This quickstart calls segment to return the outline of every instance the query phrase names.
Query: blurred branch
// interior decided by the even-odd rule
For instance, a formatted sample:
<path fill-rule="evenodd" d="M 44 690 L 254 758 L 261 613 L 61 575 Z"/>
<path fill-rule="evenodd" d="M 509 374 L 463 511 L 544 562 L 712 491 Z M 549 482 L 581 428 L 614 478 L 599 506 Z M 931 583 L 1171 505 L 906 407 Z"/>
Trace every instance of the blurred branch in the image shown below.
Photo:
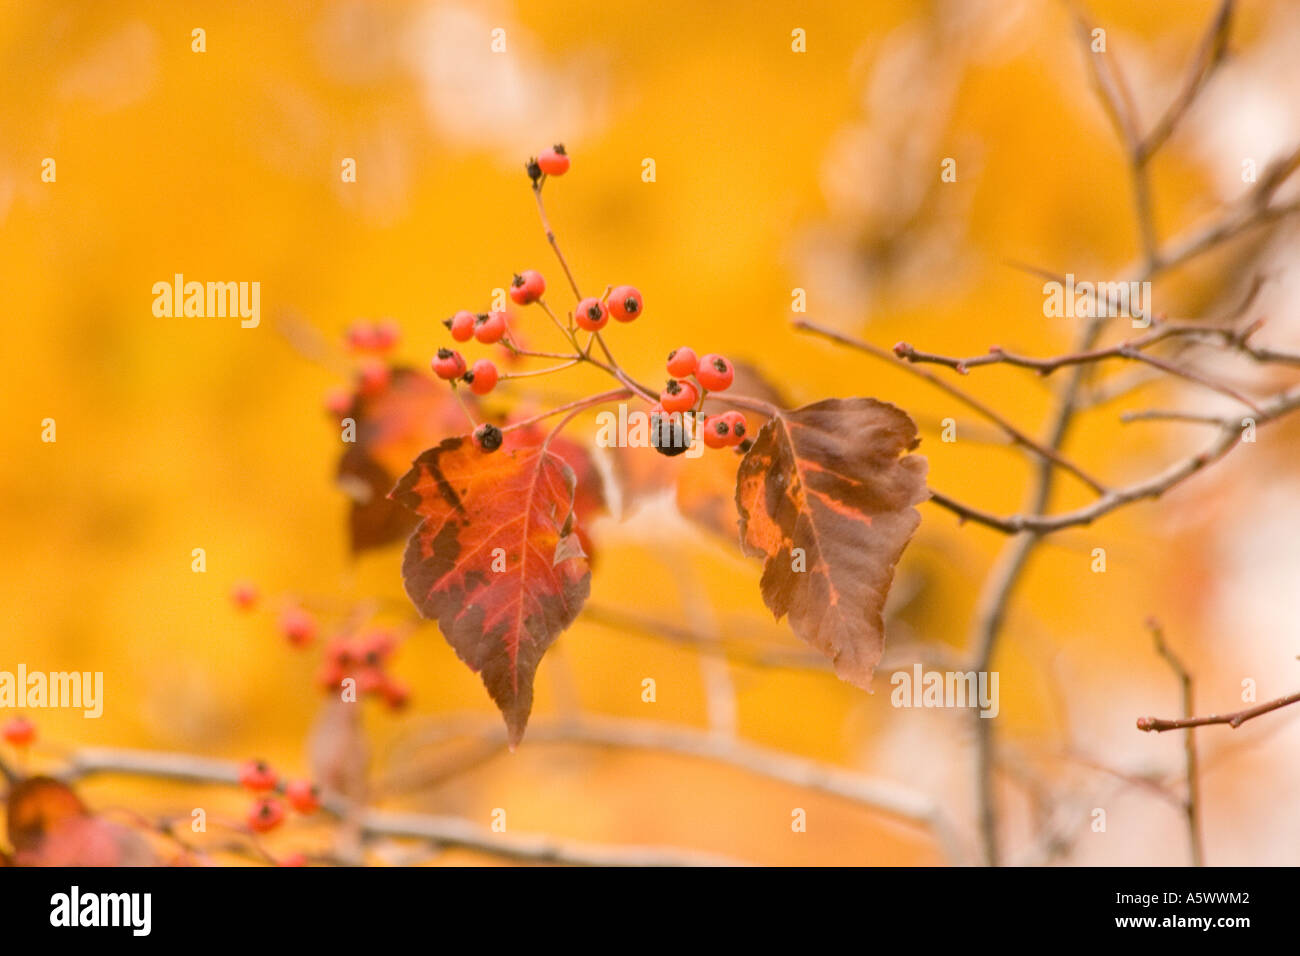
<path fill-rule="evenodd" d="M 904 362 L 901 366 L 969 407 L 1004 431 L 1013 442 L 1030 450 L 1052 464 L 1072 474 L 1100 495 L 1106 492 L 1105 486 L 1066 458 L 1057 450 L 1035 440 L 982 401 L 925 370 Z M 899 367 L 895 355 L 870 343 L 845 335 L 827 327 L 805 320 L 796 320 L 793 324 L 794 329 L 818 335 L 837 343 L 866 353 Z"/>
<path fill-rule="evenodd" d="M 366 809 L 359 817 L 360 830 L 368 837 L 399 837 L 425 840 L 443 847 L 457 847 L 526 862 L 595 866 L 692 866 L 737 865 L 736 861 L 712 855 L 665 848 L 592 844 L 537 835 L 497 833 L 458 817 Z M 67 767 L 58 777 L 68 783 L 95 775 L 112 774 L 148 777 L 200 784 L 239 785 L 239 763 L 185 754 L 89 747 L 69 755 Z M 339 817 L 349 814 L 349 800 L 328 791 L 322 797 L 322 810 Z"/>
<path fill-rule="evenodd" d="M 1140 500 L 1157 498 L 1226 455 L 1242 440 L 1243 424 L 1240 419 L 1222 418 L 1217 420 L 1220 431 L 1215 440 L 1203 451 L 1171 465 L 1163 471 L 1145 480 L 1107 493 L 1093 503 L 1073 510 L 1050 515 L 1037 511 L 1006 516 L 1000 516 L 962 503 L 940 492 L 931 491 L 931 501 L 951 511 L 963 520 L 970 520 L 1009 534 L 1029 533 L 1043 535 L 1074 526 L 1087 525 L 1121 507 Z M 1276 420 L 1300 407 L 1300 386 L 1279 394 L 1259 405 L 1259 413 L 1251 417 L 1257 426 Z"/>
<path fill-rule="evenodd" d="M 649 750 L 705 760 L 741 769 L 762 777 L 826 795 L 842 798 L 880 813 L 929 830 L 950 862 L 959 864 L 964 858 L 956 833 L 937 802 L 929 796 L 890 781 L 872 778 L 813 760 L 696 729 L 644 721 L 609 718 L 583 718 L 572 720 L 529 723 L 529 741 L 534 745 L 567 743 L 635 750 Z M 463 717 L 439 720 L 407 744 L 418 748 L 468 734 L 495 739 L 503 735 L 497 723 Z"/>
<path fill-rule="evenodd" d="M 1198 759 L 1193 730 L 1189 725 L 1185 735 L 1185 772 L 1187 793 L 1182 803 L 1187 821 L 1192 865 L 1197 867 L 1204 866 L 1204 853 L 1199 806 L 1199 782 Z M 1146 622 L 1153 639 L 1157 653 L 1166 660 L 1180 681 L 1184 718 L 1191 718 L 1194 711 L 1194 691 L 1191 675 L 1181 661 L 1166 644 L 1162 627 L 1155 619 Z"/>

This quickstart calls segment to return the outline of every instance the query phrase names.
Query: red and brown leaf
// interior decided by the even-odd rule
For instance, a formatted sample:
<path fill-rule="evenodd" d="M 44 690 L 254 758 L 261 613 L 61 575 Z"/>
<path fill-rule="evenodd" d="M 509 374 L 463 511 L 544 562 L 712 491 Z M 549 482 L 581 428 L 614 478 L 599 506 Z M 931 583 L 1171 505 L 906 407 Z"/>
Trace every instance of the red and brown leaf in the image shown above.
<path fill-rule="evenodd" d="M 882 611 L 897 562 L 921 519 L 914 506 L 927 498 L 925 458 L 907 453 L 919 443 L 915 424 L 904 411 L 872 398 L 829 399 L 778 415 L 765 425 L 740 465 L 736 489 L 742 545 L 747 554 L 764 558 L 761 590 L 765 602 L 778 618 L 788 614 L 793 631 L 803 640 L 832 659 L 837 675 L 866 689 L 884 646 Z M 802 549 L 804 570 L 796 570 L 796 549 Z"/>
<path fill-rule="evenodd" d="M 358 391 L 346 416 L 356 421 L 356 441 L 348 444 L 339 464 L 336 481 L 352 501 L 348 519 L 352 554 L 407 538 L 417 521 L 411 512 L 390 500 L 387 495 L 418 453 L 464 428 L 465 414 L 446 385 L 408 367 L 393 368 L 386 384 L 368 395 Z M 472 406 L 473 395 L 465 398 Z"/>
<path fill-rule="evenodd" d="M 589 561 L 595 563 L 594 543 L 587 526 L 598 517 L 608 513 L 608 503 L 603 477 L 589 448 L 561 434 L 550 433 L 536 426 L 513 429 L 506 433 L 503 448 L 508 449 L 544 444 L 549 440 L 548 449 L 571 467 L 575 477 L 575 486 L 573 508 L 573 533 L 576 534 Z"/>
<path fill-rule="evenodd" d="M 125 826 L 94 816 L 72 789 L 65 784 L 49 777 L 31 777 L 14 784 L 8 798 L 7 825 L 9 841 L 14 850 L 13 864 L 20 866 L 139 866 L 158 865 L 159 859 L 142 835 Z"/>
<path fill-rule="evenodd" d="M 590 591 L 590 570 L 573 527 L 575 478 L 567 462 L 545 446 L 506 447 L 494 453 L 482 453 L 468 437 L 450 438 L 421 454 L 390 495 L 423 519 L 407 545 L 402 571 L 408 593 L 423 616 L 434 619 L 459 657 L 479 675 L 505 718 L 512 748 L 522 737 L 532 705 L 534 676 L 541 657 L 562 631 L 575 620 Z"/>

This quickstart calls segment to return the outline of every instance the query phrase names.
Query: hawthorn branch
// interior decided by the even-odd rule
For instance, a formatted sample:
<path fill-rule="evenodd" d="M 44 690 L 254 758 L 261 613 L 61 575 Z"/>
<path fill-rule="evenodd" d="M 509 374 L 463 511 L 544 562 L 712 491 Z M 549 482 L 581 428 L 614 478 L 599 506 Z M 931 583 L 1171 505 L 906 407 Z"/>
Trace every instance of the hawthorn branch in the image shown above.
<path fill-rule="evenodd" d="M 1247 709 L 1219 715 L 1215 714 L 1198 717 L 1185 717 L 1181 719 L 1165 719 L 1153 717 L 1142 717 L 1137 720 L 1137 729 L 1148 732 L 1162 732 L 1193 727 L 1224 724 L 1236 729 L 1247 721 L 1295 703 L 1300 703 L 1300 691 Z"/>
<path fill-rule="evenodd" d="M 529 723 L 529 739 L 533 745 L 567 743 L 623 749 L 655 751 L 704 760 L 741 769 L 761 777 L 856 803 L 886 816 L 927 829 L 951 863 L 959 863 L 965 858 L 958 837 L 938 802 L 927 795 L 886 780 L 872 778 L 806 758 L 700 730 L 643 721 L 608 718 L 577 718 L 568 720 Z M 500 726 L 475 717 L 442 719 L 425 729 L 410 746 L 423 746 L 466 734 L 495 739 L 501 736 Z"/>
<path fill-rule="evenodd" d="M 1199 804 L 1199 774 L 1197 753 L 1193 728 L 1188 726 L 1184 740 L 1185 758 L 1186 796 L 1182 804 L 1187 822 L 1192 865 L 1198 867 L 1204 866 L 1204 851 Z M 1168 664 L 1180 681 L 1184 719 L 1191 718 L 1194 712 L 1194 689 L 1191 675 L 1180 659 L 1167 645 L 1162 628 L 1156 620 L 1152 619 L 1147 622 L 1157 652 Z"/>
<path fill-rule="evenodd" d="M 1017 535 L 1027 532 L 1039 536 L 1072 527 L 1084 526 L 1128 504 L 1147 499 L 1156 499 L 1226 455 L 1242 440 L 1243 421 L 1227 418 L 1215 420 L 1220 432 L 1211 444 L 1199 453 L 1174 463 L 1161 472 L 1143 481 L 1110 491 L 1092 503 L 1070 511 L 1051 514 L 1034 511 L 1028 513 L 1002 516 L 965 504 L 937 491 L 931 490 L 931 501 L 955 514 L 963 520 L 969 520 L 1009 534 Z M 1300 408 L 1300 386 L 1282 393 L 1260 404 L 1258 415 L 1252 417 L 1256 425 L 1262 426 Z"/>
<path fill-rule="evenodd" d="M 586 866 L 717 866 L 738 865 L 736 861 L 715 855 L 655 847 L 592 844 L 540 835 L 496 833 L 460 817 L 365 809 L 357 818 L 363 836 L 421 839 L 442 847 L 458 847 L 518 861 Z M 186 754 L 110 748 L 88 748 L 69 755 L 67 767 L 57 776 L 66 783 L 98 775 L 120 775 L 172 780 L 196 784 L 239 785 L 238 763 Z M 352 814 L 348 800 L 339 794 L 327 792 L 322 797 L 322 810 L 341 819 Z"/>
<path fill-rule="evenodd" d="M 898 367 L 904 368 L 967 406 L 1005 432 L 1014 444 L 1021 446 L 1073 475 L 1099 495 L 1106 494 L 1107 487 L 1057 450 L 1038 442 L 991 407 L 963 390 L 926 371 L 906 362 L 901 364 L 896 360 L 904 356 L 891 353 L 870 343 L 857 339 L 816 323 L 805 320 L 798 320 L 793 323 L 793 329 L 821 336 L 839 344 L 864 352 Z"/>

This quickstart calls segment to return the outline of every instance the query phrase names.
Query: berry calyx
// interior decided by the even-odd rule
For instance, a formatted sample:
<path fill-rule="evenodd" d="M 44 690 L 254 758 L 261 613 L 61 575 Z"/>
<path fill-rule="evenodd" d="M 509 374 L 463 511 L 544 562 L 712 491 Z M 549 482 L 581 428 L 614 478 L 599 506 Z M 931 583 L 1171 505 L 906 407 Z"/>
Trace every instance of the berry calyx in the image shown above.
<path fill-rule="evenodd" d="M 534 157 L 529 159 L 525 166 L 528 175 L 535 189 L 538 185 L 542 172 L 537 158 Z"/>
<path fill-rule="evenodd" d="M 721 418 L 728 426 L 730 434 L 728 445 L 735 446 L 739 445 L 746 439 L 747 433 L 746 420 L 741 412 L 734 410 L 724 412 Z"/>
<path fill-rule="evenodd" d="M 685 378 L 695 373 L 698 366 L 698 359 L 694 351 L 688 347 L 680 347 L 670 352 L 667 358 L 667 372 L 677 378 Z"/>
<path fill-rule="evenodd" d="M 282 632 L 292 645 L 299 648 L 306 647 L 312 643 L 317 633 L 317 625 L 313 616 L 302 608 L 290 607 L 282 614 L 280 624 Z"/>
<path fill-rule="evenodd" d="M 669 381 L 660 395 L 660 403 L 664 411 L 671 413 L 687 411 L 694 407 L 699 396 L 696 387 L 688 381 L 675 379 Z"/>
<path fill-rule="evenodd" d="M 270 797 L 264 797 L 257 800 L 253 805 L 248 814 L 247 821 L 250 828 L 259 833 L 264 833 L 276 828 L 283 820 L 285 815 L 283 804 L 277 799 Z"/>
<path fill-rule="evenodd" d="M 729 423 L 722 416 L 708 416 L 701 425 L 701 433 L 704 444 L 711 449 L 721 449 L 730 445 L 731 431 Z"/>
<path fill-rule="evenodd" d="M 674 457 L 683 453 L 690 447 L 691 441 L 681 414 L 651 414 L 651 444 L 659 453 L 669 457 Z"/>
<path fill-rule="evenodd" d="M 550 176 L 556 176 L 563 175 L 570 168 L 570 158 L 567 154 L 563 144 L 557 144 L 551 148 L 542 151 L 538 156 L 536 162 L 541 171 Z"/>
<path fill-rule="evenodd" d="M 468 341 L 475 336 L 475 324 L 476 318 L 475 314 L 467 310 L 459 310 L 445 323 L 455 341 L 462 342 Z"/>
<path fill-rule="evenodd" d="M 541 274 L 534 270 L 525 270 L 524 272 L 514 275 L 511 285 L 510 292 L 511 299 L 517 304 L 526 305 L 536 301 L 545 293 L 545 281 Z"/>
<path fill-rule="evenodd" d="M 492 391 L 497 383 L 499 375 L 496 367 L 493 362 L 487 359 L 478 359 L 472 369 L 464 376 L 474 394 L 485 395 Z"/>
<path fill-rule="evenodd" d="M 610 292 L 608 300 L 608 308 L 611 315 L 616 319 L 623 322 L 631 322 L 640 315 L 643 310 L 643 300 L 641 294 L 635 287 L 628 285 L 623 285 L 615 288 Z"/>
<path fill-rule="evenodd" d="M 493 312 L 485 314 L 480 314 L 475 317 L 474 336 L 481 344 L 495 344 L 503 338 L 507 330 L 505 312 Z"/>
<path fill-rule="evenodd" d="M 598 298 L 588 297 L 579 302 L 575 312 L 575 320 L 577 325 L 585 331 L 596 332 L 603 328 L 608 323 L 608 312 L 604 304 Z"/>
<path fill-rule="evenodd" d="M 466 362 L 459 352 L 444 348 L 439 349 L 431 363 L 431 368 L 438 377 L 445 380 L 452 380 L 460 377 L 466 372 Z"/>
<path fill-rule="evenodd" d="M 732 383 L 734 379 L 734 368 L 728 359 L 718 354 L 710 353 L 700 358 L 695 376 L 702 386 L 710 391 L 721 391 L 727 389 Z"/>
<path fill-rule="evenodd" d="M 502 431 L 496 426 L 488 422 L 477 427 L 472 434 L 472 439 L 477 447 L 483 451 L 489 453 L 493 452 L 500 448 L 504 438 Z"/>
<path fill-rule="evenodd" d="M 305 815 L 315 813 L 320 807 L 320 792 L 318 787 L 309 781 L 303 780 L 296 780 L 288 783 L 285 789 L 285 798 L 295 811 Z"/>
<path fill-rule="evenodd" d="M 231 600 L 237 609 L 244 611 L 250 610 L 256 604 L 258 597 L 258 592 L 255 585 L 247 581 L 240 581 L 233 586 L 230 593 Z"/>
<path fill-rule="evenodd" d="M 36 736 L 36 729 L 34 724 L 25 717 L 17 716 L 5 722 L 0 732 L 6 742 L 15 747 L 24 748 L 30 745 Z"/>
<path fill-rule="evenodd" d="M 247 789 L 257 792 L 273 790 L 279 782 L 278 774 L 263 760 L 249 760 L 241 766 L 239 774 L 239 783 Z"/>

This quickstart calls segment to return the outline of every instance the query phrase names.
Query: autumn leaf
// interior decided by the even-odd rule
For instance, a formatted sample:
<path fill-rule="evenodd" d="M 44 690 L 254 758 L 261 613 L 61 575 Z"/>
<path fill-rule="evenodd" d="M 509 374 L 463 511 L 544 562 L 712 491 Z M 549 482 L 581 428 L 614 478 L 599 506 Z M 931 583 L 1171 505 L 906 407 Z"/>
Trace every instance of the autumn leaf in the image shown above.
<path fill-rule="evenodd" d="M 468 437 L 451 438 L 421 454 L 390 495 L 423 519 L 407 545 L 402 572 L 408 593 L 423 616 L 434 619 L 457 654 L 481 679 L 505 718 L 512 749 L 522 737 L 532 705 L 534 676 L 542 655 L 577 616 L 590 591 L 590 568 L 573 528 L 575 477 L 567 462 L 544 445 L 508 446 L 494 453 L 483 453 Z"/>
<path fill-rule="evenodd" d="M 409 368 L 396 366 L 383 386 L 368 393 L 358 390 L 346 415 L 356 422 L 355 442 L 347 443 L 337 471 L 337 482 L 350 498 L 349 527 L 352 554 L 405 539 L 417 523 L 411 512 L 390 500 L 387 495 L 418 453 L 464 427 L 465 414 L 446 385 Z M 473 408 L 474 396 L 466 396 L 467 403 Z"/>
<path fill-rule="evenodd" d="M 598 517 L 608 513 L 608 502 L 604 480 L 592 451 L 586 446 L 563 435 L 550 432 L 536 425 L 513 428 L 505 434 L 504 449 L 510 449 L 547 443 L 548 449 L 571 467 L 575 477 L 575 486 L 573 508 L 573 532 L 577 537 L 590 563 L 595 564 L 595 544 L 590 534 L 589 524 Z"/>
<path fill-rule="evenodd" d="M 742 545 L 748 555 L 765 558 L 761 586 L 762 598 L 778 619 L 787 614 L 794 632 L 803 640 L 832 659 L 837 675 L 865 689 L 884 648 L 882 611 L 897 562 L 921 518 L 913 506 L 927 498 L 925 458 L 907 453 L 918 445 L 917 428 L 908 415 L 892 405 L 866 398 L 831 399 L 778 414 L 763 427 L 739 468 L 736 490 Z"/>
<path fill-rule="evenodd" d="M 8 796 L 7 827 L 9 841 L 15 851 L 13 862 L 19 866 L 141 866 L 158 865 L 160 861 L 144 839 L 132 829 L 93 815 L 72 789 L 65 784 L 49 777 L 33 777 L 16 782 Z"/>

